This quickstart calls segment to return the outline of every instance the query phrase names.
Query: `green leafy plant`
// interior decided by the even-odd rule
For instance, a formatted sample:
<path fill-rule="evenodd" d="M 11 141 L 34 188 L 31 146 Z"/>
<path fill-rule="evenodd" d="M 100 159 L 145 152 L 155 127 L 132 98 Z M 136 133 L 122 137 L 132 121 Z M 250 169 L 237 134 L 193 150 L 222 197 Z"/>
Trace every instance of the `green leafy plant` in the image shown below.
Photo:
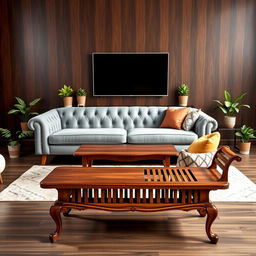
<path fill-rule="evenodd" d="M 86 96 L 87 94 L 87 93 L 85 89 L 79 88 L 76 93 L 77 96 Z"/>
<path fill-rule="evenodd" d="M 235 135 L 239 137 L 241 137 L 241 142 L 246 143 L 247 141 L 248 143 L 250 139 L 255 138 L 256 138 L 254 135 L 255 130 L 252 128 L 245 125 L 243 125 L 240 130 L 241 131 L 236 132 Z"/>
<path fill-rule="evenodd" d="M 33 136 L 33 131 L 21 131 L 11 132 L 10 130 L 2 128 L 0 128 L 0 133 L 2 137 L 8 140 L 8 145 L 10 146 L 14 146 L 18 145 L 19 141 L 25 138 Z"/>
<path fill-rule="evenodd" d="M 63 88 L 59 89 L 59 93 L 58 95 L 62 97 L 68 97 L 72 96 L 73 92 L 74 92 L 72 88 L 70 86 L 64 85 Z"/>
<path fill-rule="evenodd" d="M 189 86 L 185 84 L 181 84 L 178 88 L 178 95 L 181 96 L 188 96 L 190 91 Z"/>
<path fill-rule="evenodd" d="M 27 103 L 22 99 L 18 97 L 15 97 L 17 101 L 17 104 L 14 104 L 14 106 L 15 108 L 10 110 L 8 113 L 9 114 L 19 114 L 23 122 L 28 122 L 28 121 L 32 116 L 37 115 L 38 115 L 38 112 L 31 112 L 31 108 L 37 104 L 41 99 L 42 98 L 37 98 L 32 101 L 29 103 Z"/>
<path fill-rule="evenodd" d="M 220 105 L 216 108 L 219 108 L 225 115 L 229 116 L 233 116 L 238 113 L 239 113 L 241 107 L 251 108 L 250 107 L 250 106 L 246 104 L 240 104 L 239 101 L 245 97 L 246 93 L 244 93 L 238 96 L 233 99 L 232 98 L 229 92 L 225 90 L 224 93 L 224 102 L 220 102 L 219 100 L 213 100 Z"/>

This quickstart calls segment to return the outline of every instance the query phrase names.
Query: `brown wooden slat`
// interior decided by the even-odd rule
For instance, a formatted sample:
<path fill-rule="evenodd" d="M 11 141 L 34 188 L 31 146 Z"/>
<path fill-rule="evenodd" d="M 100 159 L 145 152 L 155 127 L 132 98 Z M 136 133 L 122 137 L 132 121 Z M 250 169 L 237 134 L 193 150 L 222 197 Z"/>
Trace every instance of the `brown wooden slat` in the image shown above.
<path fill-rule="evenodd" d="M 149 203 L 153 203 L 153 190 L 151 189 L 149 189 Z"/>
<path fill-rule="evenodd" d="M 130 194 L 129 199 L 129 203 L 133 203 L 133 189 L 129 189 Z"/>
<path fill-rule="evenodd" d="M 189 178 L 190 181 L 194 181 L 194 179 L 191 175 L 189 171 L 185 169 L 183 169 L 186 173 Z"/>
<path fill-rule="evenodd" d="M 107 202 L 110 203 L 111 203 L 112 200 L 111 189 L 107 189 Z"/>
<path fill-rule="evenodd" d="M 98 189 L 94 189 L 94 203 L 98 203 Z"/>
<path fill-rule="evenodd" d="M 81 197 L 81 189 L 77 189 L 77 202 L 80 203 L 82 202 Z"/>
<path fill-rule="evenodd" d="M 160 201 L 160 190 L 158 189 L 157 188 L 155 192 L 156 194 L 156 203 L 158 203 L 159 205 Z"/>
<path fill-rule="evenodd" d="M 215 159 L 216 164 L 221 167 L 221 169 L 225 170 L 223 169 L 225 169 L 225 165 L 218 159 Z"/>
<path fill-rule="evenodd" d="M 165 195 L 164 193 L 165 197 L 164 195 L 165 201 L 165 203 L 169 203 L 169 199 L 168 194 L 169 190 L 167 189 L 164 190 Z"/>
<path fill-rule="evenodd" d="M 119 200 L 120 203 L 123 203 L 123 189 L 120 189 L 120 193 Z"/>
<path fill-rule="evenodd" d="M 217 157 L 221 159 L 225 165 L 227 163 L 229 159 L 225 157 L 225 155 L 221 153 L 217 153 Z"/>
<path fill-rule="evenodd" d="M 159 175 L 160 182 L 163 182 L 163 178 L 162 174 L 161 169 L 157 169 L 158 177 Z"/>
<path fill-rule="evenodd" d="M 176 169 L 172 169 L 175 174 L 175 177 L 179 180 L 177 181 L 182 182 L 182 180 L 177 170 Z"/>
<path fill-rule="evenodd" d="M 101 203 L 105 203 L 106 190 L 105 189 L 101 189 Z"/>
<path fill-rule="evenodd" d="M 188 190 L 188 198 L 187 203 L 190 203 L 188 204 L 192 203 L 192 191 L 190 190 Z"/>
<path fill-rule="evenodd" d="M 136 203 L 140 203 L 140 189 L 136 189 L 135 192 L 136 190 Z"/>
<path fill-rule="evenodd" d="M 162 169 L 163 173 L 164 173 L 165 181 L 168 182 L 169 180 L 169 174 L 167 174 L 167 170 L 166 169 Z"/>
<path fill-rule="evenodd" d="M 146 203 L 146 189 L 141 190 L 143 191 L 143 198 L 142 202 L 145 203 Z"/>
<path fill-rule="evenodd" d="M 197 190 L 193 190 L 194 196 L 194 202 L 193 200 L 194 203 L 198 203 L 198 191 Z"/>
<path fill-rule="evenodd" d="M 184 190 L 181 191 L 182 203 L 186 203 L 186 191 Z"/>
<path fill-rule="evenodd" d="M 113 189 L 113 203 L 116 203 L 117 201 L 117 189 Z"/>
<path fill-rule="evenodd" d="M 76 190 L 73 189 L 72 192 L 72 202 L 76 202 Z"/>
<path fill-rule="evenodd" d="M 177 190 L 173 190 L 173 202 L 176 203 L 177 203 Z"/>
<path fill-rule="evenodd" d="M 171 182 L 175 182 L 176 180 L 173 173 L 172 174 L 172 169 L 167 169 L 167 172 L 168 174 L 171 178 L 170 182 L 171 180 Z"/>
<path fill-rule="evenodd" d="M 150 183 L 151 179 L 150 169 L 147 169 L 147 174 L 148 180 Z"/>
<path fill-rule="evenodd" d="M 157 180 L 156 170 L 154 169 L 152 169 L 153 175 L 153 181 L 156 182 L 157 182 L 158 178 Z"/>

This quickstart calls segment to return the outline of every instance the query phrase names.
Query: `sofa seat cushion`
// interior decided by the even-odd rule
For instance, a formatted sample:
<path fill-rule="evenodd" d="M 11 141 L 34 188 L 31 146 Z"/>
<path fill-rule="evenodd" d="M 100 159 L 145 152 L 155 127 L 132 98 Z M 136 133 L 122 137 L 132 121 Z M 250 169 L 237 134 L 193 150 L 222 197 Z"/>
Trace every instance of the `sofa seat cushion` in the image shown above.
<path fill-rule="evenodd" d="M 75 129 L 63 129 L 49 136 L 49 144 L 54 145 L 62 144 L 63 145 L 69 145 L 94 144 L 115 144 L 126 143 L 127 133 L 125 129 L 117 128 L 94 128 L 82 129 L 77 128 Z"/>
<path fill-rule="evenodd" d="M 166 128 L 137 128 L 133 129 L 128 130 L 128 143 L 141 144 L 165 144 L 184 145 L 188 145 L 198 138 L 197 134 L 192 131 L 187 131 L 175 129 Z"/>

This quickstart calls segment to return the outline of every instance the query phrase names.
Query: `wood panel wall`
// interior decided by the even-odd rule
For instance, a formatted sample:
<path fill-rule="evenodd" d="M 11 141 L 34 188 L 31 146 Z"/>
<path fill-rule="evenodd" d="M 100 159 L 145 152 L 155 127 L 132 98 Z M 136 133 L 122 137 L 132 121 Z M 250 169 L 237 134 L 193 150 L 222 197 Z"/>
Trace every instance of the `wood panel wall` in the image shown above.
<path fill-rule="evenodd" d="M 1 31 L 0 52 L 0 80 L 1 90 L 0 94 L 1 126 L 12 126 L 17 125 L 17 118 L 5 115 L 14 102 L 14 96 L 19 96 L 27 100 L 31 100 L 36 97 L 42 97 L 43 101 L 36 109 L 42 112 L 62 105 L 62 101 L 57 95 L 58 88 L 66 84 L 70 85 L 76 88 L 82 87 L 88 90 L 87 105 L 172 105 L 177 104 L 176 88 L 182 82 L 190 84 L 191 90 L 189 103 L 194 105 L 215 117 L 221 122 L 222 115 L 214 109 L 213 99 L 222 98 L 224 89 L 231 91 L 234 96 L 244 92 L 249 92 L 244 102 L 251 104 L 252 109 L 242 111 L 238 121 L 256 127 L 256 121 L 256 22 L 256 0 L 251 0 L 0 0 L 0 27 Z M 170 64 L 169 97 L 92 97 L 92 91 L 91 52 L 156 52 L 162 51 L 170 53 Z"/>

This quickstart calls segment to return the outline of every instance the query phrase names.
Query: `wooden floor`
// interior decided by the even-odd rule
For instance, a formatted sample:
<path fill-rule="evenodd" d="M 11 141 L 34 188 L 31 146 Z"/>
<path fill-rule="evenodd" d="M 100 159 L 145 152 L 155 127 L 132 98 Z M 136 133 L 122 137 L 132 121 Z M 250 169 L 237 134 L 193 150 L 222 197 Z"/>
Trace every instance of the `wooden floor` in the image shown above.
<path fill-rule="evenodd" d="M 54 224 L 48 213 L 51 202 L 0 202 L 0 256 L 11 255 L 117 255 L 152 256 L 159 255 L 163 256 L 172 255 L 256 255 L 256 203 L 215 203 L 220 213 L 213 225 L 213 230 L 219 235 L 220 239 L 217 245 L 210 244 L 204 230 L 205 218 L 198 217 L 197 211 L 186 212 L 174 211 L 155 213 L 114 213 L 91 210 L 81 212 L 73 211 L 70 217 L 63 218 L 64 231 L 57 243 L 53 244 L 49 243 L 48 233 L 54 231 Z M 3 174 L 4 184 L 0 186 L 1 191 L 30 167 L 35 164 L 39 164 L 39 158 L 30 153 L 26 153 L 21 158 L 13 160 L 7 160 L 7 167 Z M 250 156 L 243 156 L 243 161 L 235 166 L 256 183 L 256 146 Z M 58 157 L 51 160 L 50 164 L 79 164 L 73 157 Z M 5 148 L 0 147 L 0 152 L 5 154 Z"/>

